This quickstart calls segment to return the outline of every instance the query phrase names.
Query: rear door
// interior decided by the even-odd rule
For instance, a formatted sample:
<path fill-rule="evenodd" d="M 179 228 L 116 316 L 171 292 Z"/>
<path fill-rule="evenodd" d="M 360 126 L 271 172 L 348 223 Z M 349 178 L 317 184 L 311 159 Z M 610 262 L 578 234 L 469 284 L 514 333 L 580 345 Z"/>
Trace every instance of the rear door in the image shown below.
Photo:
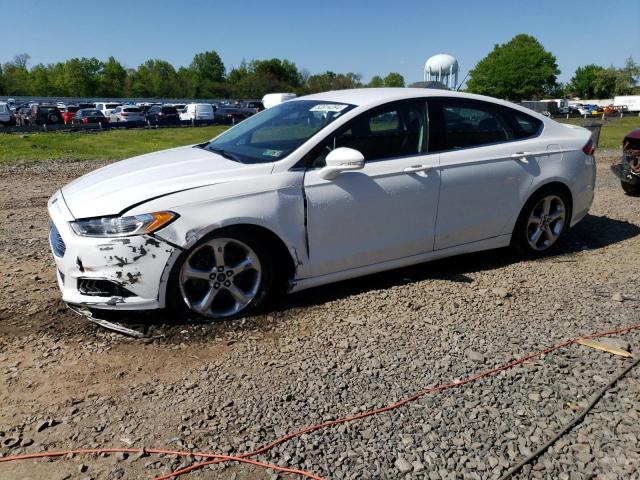
<path fill-rule="evenodd" d="M 541 121 L 512 109 L 488 102 L 444 97 L 429 99 L 430 141 L 430 151 L 440 152 L 441 186 L 435 243 L 435 250 L 466 244 L 510 233 L 510 228 L 527 198 L 534 178 L 540 171 L 539 160 L 546 154 L 547 146 L 539 136 L 542 126 Z M 522 125 L 516 120 L 521 117 Z"/>
<path fill-rule="evenodd" d="M 304 182 L 307 211 L 307 228 L 311 274 L 315 276 L 356 268 L 428 252 L 433 249 L 433 245 L 440 179 L 437 164 L 438 156 L 427 153 L 426 105 L 424 98 L 405 102 L 396 102 L 362 114 L 319 145 L 309 156 Z M 337 147 L 348 147 L 360 151 L 366 159 L 363 170 L 344 172 L 331 181 L 321 178 L 318 174 L 328 153 Z"/>

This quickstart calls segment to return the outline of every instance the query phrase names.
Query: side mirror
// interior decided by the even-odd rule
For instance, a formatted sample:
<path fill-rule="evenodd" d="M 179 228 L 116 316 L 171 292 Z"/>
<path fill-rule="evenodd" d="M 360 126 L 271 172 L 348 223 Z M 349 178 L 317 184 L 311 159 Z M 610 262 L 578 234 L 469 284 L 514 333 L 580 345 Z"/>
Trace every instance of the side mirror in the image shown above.
<path fill-rule="evenodd" d="M 361 152 L 357 150 L 345 147 L 340 147 L 331 151 L 326 158 L 326 166 L 319 170 L 318 174 L 322 179 L 331 180 L 337 177 L 341 172 L 348 171 L 359 170 L 364 167 L 365 159 Z"/>

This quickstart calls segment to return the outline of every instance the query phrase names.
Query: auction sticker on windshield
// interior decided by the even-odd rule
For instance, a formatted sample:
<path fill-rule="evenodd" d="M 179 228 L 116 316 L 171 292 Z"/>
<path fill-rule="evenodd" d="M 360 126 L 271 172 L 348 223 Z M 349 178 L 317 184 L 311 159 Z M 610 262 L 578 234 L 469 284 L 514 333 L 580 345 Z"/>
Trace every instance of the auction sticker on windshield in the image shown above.
<path fill-rule="evenodd" d="M 340 112 L 349 106 L 345 104 L 317 104 L 309 110 L 312 112 Z"/>

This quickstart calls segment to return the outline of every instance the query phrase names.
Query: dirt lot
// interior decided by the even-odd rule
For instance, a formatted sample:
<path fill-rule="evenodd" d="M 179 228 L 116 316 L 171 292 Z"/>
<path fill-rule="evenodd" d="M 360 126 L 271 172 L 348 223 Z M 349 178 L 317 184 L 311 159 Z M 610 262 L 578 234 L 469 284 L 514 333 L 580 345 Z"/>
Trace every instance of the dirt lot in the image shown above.
<path fill-rule="evenodd" d="M 0 168 L 0 455 L 84 447 L 148 447 L 236 453 L 247 452 L 298 427 L 388 404 L 423 388 L 466 376 L 568 338 L 640 322 L 640 199 L 626 197 L 608 168 L 611 158 L 600 155 L 596 200 L 590 215 L 565 238 L 557 254 L 538 261 L 520 261 L 504 250 L 473 254 L 324 287 L 291 296 L 268 315 L 213 325 L 164 325 L 165 319 L 152 317 L 154 340 L 140 341 L 102 330 L 66 309 L 60 301 L 47 241 L 46 200 L 58 187 L 99 163 L 58 163 Z M 425 397 L 401 409 L 292 440 L 259 457 L 265 461 L 308 470 L 327 478 L 376 478 L 475 479 L 498 478 L 574 418 L 594 393 L 631 360 L 575 345 L 472 384 Z M 516 478 L 591 479 L 640 479 L 640 368 L 636 368 L 608 392 L 583 422 Z M 111 455 L 0 463 L 0 479 L 151 478 L 192 462 L 192 458 Z M 274 472 L 235 464 L 209 467 L 185 478 L 220 479 L 278 479 Z M 640 330 L 606 340 L 640 355 Z"/>

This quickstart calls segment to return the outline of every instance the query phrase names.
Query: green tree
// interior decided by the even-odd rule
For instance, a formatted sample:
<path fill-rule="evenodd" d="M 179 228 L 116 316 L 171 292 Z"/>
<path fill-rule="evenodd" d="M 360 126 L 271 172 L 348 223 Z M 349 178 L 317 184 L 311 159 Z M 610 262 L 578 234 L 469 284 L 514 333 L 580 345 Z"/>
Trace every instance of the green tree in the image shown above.
<path fill-rule="evenodd" d="M 225 74 L 225 67 L 218 53 L 214 51 L 207 51 L 195 55 L 189 67 L 196 78 L 200 81 L 223 82 Z"/>
<path fill-rule="evenodd" d="M 132 79 L 129 92 L 132 96 L 143 97 L 168 98 L 173 97 L 177 83 L 177 75 L 173 66 L 167 61 L 157 59 L 153 59 L 146 62 L 139 66 L 137 70 L 132 75 Z"/>
<path fill-rule="evenodd" d="M 569 89 L 574 96 L 585 99 L 593 98 L 596 96 L 595 91 L 595 85 L 598 74 L 605 70 L 603 67 L 594 64 L 590 64 L 582 67 L 578 67 L 575 72 L 569 83 Z"/>
<path fill-rule="evenodd" d="M 86 58 L 72 58 L 63 64 L 61 85 L 63 90 L 62 94 L 68 96 L 92 97 L 97 93 L 100 77 L 100 73 L 103 64 L 97 58 Z"/>
<path fill-rule="evenodd" d="M 3 68 L 3 77 L 5 93 L 8 95 L 13 95 L 17 96 L 30 94 L 30 76 L 27 67 L 29 55 L 25 53 L 15 56 L 12 62 L 6 63 Z"/>
<path fill-rule="evenodd" d="M 104 97 L 121 97 L 125 95 L 125 91 L 127 72 L 120 62 L 118 62 L 112 55 L 103 65 L 99 76 L 98 95 Z"/>
<path fill-rule="evenodd" d="M 30 72 L 30 91 L 31 95 L 44 96 L 49 96 L 54 94 L 54 89 L 51 83 L 51 70 L 41 63 L 32 68 Z"/>
<path fill-rule="evenodd" d="M 195 55 L 189 69 L 192 75 L 191 79 L 193 84 L 195 96 L 206 97 L 215 97 L 219 96 L 225 77 L 225 67 L 218 53 L 214 51 L 206 51 L 208 52 L 199 53 Z"/>
<path fill-rule="evenodd" d="M 376 76 L 372 77 L 368 85 L 368 87 L 375 88 L 379 88 L 384 86 L 384 80 L 378 75 L 374 75 Z"/>
<path fill-rule="evenodd" d="M 324 73 L 310 76 L 307 82 L 307 90 L 311 93 L 333 90 L 338 90 L 356 88 L 362 87 L 361 76 L 358 74 L 351 72 L 344 74 L 338 74 L 332 71 L 328 71 Z"/>
<path fill-rule="evenodd" d="M 603 69 L 597 73 L 593 86 L 594 98 L 610 98 L 614 96 L 616 92 L 616 87 L 619 82 L 619 71 L 612 67 L 605 69 Z"/>
<path fill-rule="evenodd" d="M 615 93 L 617 95 L 626 95 L 635 93 L 638 89 L 638 85 L 640 84 L 640 65 L 635 62 L 632 57 L 628 57 L 625 62 L 625 64 L 617 73 L 617 77 Z"/>
<path fill-rule="evenodd" d="M 505 44 L 495 45 L 493 50 L 469 72 L 469 79 L 467 83 L 467 91 L 511 100 L 535 99 L 544 97 L 546 93 L 555 88 L 557 76 L 560 72 L 557 65 L 555 56 L 549 52 L 532 36 L 524 34 L 519 34 Z"/>
<path fill-rule="evenodd" d="M 384 87 L 405 87 L 405 82 L 404 78 L 400 73 L 392 72 L 387 75 L 384 79 Z"/>
<path fill-rule="evenodd" d="M 287 60 L 274 58 L 267 60 L 253 60 L 248 63 L 244 61 L 237 67 L 232 69 L 227 78 L 227 93 L 239 98 L 261 98 L 265 93 L 280 92 L 293 92 L 300 93 L 302 89 L 302 77 L 295 64 Z"/>

